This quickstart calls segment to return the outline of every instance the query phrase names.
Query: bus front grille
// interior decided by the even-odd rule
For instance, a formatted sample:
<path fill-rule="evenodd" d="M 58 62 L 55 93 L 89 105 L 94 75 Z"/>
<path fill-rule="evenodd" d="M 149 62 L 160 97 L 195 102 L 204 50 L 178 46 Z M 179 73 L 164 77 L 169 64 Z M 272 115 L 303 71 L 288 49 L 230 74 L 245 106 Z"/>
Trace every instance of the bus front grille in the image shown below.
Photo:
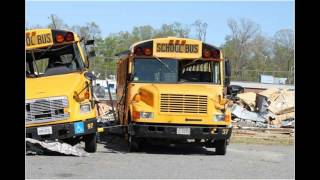
<path fill-rule="evenodd" d="M 160 112 L 173 113 L 190 113 L 203 114 L 207 114 L 207 96 L 201 95 L 195 95 L 175 94 L 161 94 L 160 107 Z"/>
<path fill-rule="evenodd" d="M 69 113 L 64 110 L 69 107 L 68 106 L 68 102 L 67 97 L 49 97 L 51 98 L 34 99 L 30 100 L 26 100 L 26 122 L 43 122 L 61 120 L 69 118 Z"/>

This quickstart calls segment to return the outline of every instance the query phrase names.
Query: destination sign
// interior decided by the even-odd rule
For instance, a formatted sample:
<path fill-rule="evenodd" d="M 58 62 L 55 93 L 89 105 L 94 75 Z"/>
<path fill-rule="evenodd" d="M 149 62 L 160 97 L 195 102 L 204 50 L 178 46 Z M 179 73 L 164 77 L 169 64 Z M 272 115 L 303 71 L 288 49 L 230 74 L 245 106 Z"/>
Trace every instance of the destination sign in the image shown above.
<path fill-rule="evenodd" d="M 35 48 L 48 46 L 53 44 L 53 39 L 51 30 L 47 29 L 40 29 L 42 30 L 31 31 L 27 31 L 26 33 L 25 40 L 25 44 L 27 49 Z"/>
<path fill-rule="evenodd" d="M 176 38 L 172 37 L 174 38 L 159 38 L 154 40 L 153 43 L 153 55 L 157 56 L 158 57 L 179 58 L 197 58 L 201 57 L 202 53 L 202 42 L 197 40 L 191 39 L 180 38 Z"/>

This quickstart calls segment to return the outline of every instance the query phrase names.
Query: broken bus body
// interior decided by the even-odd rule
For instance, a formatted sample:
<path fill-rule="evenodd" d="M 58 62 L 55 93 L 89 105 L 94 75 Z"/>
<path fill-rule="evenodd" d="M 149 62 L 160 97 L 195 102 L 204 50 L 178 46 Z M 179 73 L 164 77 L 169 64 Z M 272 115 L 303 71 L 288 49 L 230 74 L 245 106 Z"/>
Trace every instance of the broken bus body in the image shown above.
<path fill-rule="evenodd" d="M 34 29 L 27 30 L 25 38 L 26 46 L 26 116 L 25 120 L 26 130 L 26 137 L 43 141 L 46 140 L 57 140 L 75 144 L 82 140 L 85 141 L 85 150 L 89 152 L 96 152 L 96 139 L 97 123 L 92 94 L 92 80 L 93 76 L 88 72 L 89 60 L 88 56 L 85 56 L 84 52 L 81 46 L 79 37 L 74 33 L 69 31 L 50 29 Z"/>

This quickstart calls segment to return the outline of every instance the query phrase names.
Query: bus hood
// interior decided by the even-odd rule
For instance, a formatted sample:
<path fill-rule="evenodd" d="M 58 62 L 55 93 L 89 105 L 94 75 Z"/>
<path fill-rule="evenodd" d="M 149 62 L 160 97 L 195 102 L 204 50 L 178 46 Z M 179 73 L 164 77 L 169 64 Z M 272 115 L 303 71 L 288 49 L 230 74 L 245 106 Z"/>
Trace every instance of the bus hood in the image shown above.
<path fill-rule="evenodd" d="M 36 78 L 26 78 L 26 99 L 33 99 L 49 97 L 56 96 L 67 96 L 69 97 L 73 95 L 74 91 L 80 91 L 84 85 L 84 76 L 80 73 L 72 73 L 68 74 L 58 75 Z"/>
<path fill-rule="evenodd" d="M 141 87 L 140 90 L 153 91 L 154 93 L 165 94 L 177 94 L 196 95 L 205 95 L 211 97 L 222 95 L 223 86 L 219 85 L 198 84 L 153 84 L 151 85 L 146 85 Z"/>

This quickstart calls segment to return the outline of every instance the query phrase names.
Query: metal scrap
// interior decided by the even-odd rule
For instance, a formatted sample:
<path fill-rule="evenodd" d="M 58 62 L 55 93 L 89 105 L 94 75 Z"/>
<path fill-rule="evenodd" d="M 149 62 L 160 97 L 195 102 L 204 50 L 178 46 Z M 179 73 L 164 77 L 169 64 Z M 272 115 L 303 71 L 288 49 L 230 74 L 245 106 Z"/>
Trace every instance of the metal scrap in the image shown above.
<path fill-rule="evenodd" d="M 236 104 L 235 103 L 231 109 L 231 113 L 237 117 L 241 119 L 252 120 L 250 121 L 261 122 L 265 122 L 266 120 L 265 118 L 258 113 L 253 112 L 249 111 L 242 107 Z"/>

